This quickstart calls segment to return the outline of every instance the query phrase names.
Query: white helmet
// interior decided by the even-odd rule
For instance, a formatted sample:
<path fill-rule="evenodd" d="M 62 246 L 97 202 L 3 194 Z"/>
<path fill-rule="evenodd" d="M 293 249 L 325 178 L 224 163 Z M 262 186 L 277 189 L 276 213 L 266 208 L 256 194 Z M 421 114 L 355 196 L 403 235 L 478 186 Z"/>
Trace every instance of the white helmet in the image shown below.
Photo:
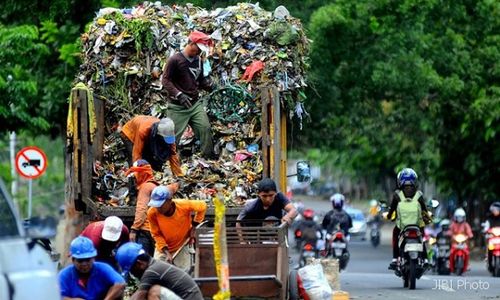
<path fill-rule="evenodd" d="M 454 220 L 459 223 L 461 223 L 465 221 L 466 217 L 466 213 L 463 208 L 457 208 L 454 213 Z"/>
<path fill-rule="evenodd" d="M 378 201 L 376 199 L 372 199 L 371 201 L 370 199 L 370 206 L 372 207 L 376 207 L 378 205 Z"/>
<path fill-rule="evenodd" d="M 448 229 L 450 225 L 450 221 L 447 219 L 443 219 L 439 224 L 439 225 L 443 230 L 447 230 Z"/>

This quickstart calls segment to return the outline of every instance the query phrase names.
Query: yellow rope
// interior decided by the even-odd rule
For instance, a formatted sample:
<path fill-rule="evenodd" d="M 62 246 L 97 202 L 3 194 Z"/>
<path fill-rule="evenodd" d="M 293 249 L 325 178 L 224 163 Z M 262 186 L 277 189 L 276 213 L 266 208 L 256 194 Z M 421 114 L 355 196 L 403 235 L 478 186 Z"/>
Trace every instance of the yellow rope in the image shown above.
<path fill-rule="evenodd" d="M 221 235 L 225 229 L 225 211 L 224 200 L 221 201 L 217 195 L 214 200 L 215 208 L 214 240 L 213 244 L 215 265 L 218 281 L 219 289 L 218 293 L 213 296 L 213 300 L 226 300 L 230 299 L 229 278 L 229 270 L 228 263 L 222 261 L 222 247 L 224 246 L 221 239 Z"/>
<path fill-rule="evenodd" d="M 77 126 L 76 124 L 73 124 L 73 102 L 75 101 L 73 98 L 73 90 L 83 90 L 87 93 L 88 111 L 88 116 L 89 120 L 88 120 L 90 136 L 90 141 L 92 142 L 97 129 L 97 122 L 95 114 L 94 100 L 92 92 L 86 85 L 80 82 L 73 87 L 70 94 L 69 99 L 69 107 L 67 119 L 67 138 L 73 138 L 74 131 Z"/>

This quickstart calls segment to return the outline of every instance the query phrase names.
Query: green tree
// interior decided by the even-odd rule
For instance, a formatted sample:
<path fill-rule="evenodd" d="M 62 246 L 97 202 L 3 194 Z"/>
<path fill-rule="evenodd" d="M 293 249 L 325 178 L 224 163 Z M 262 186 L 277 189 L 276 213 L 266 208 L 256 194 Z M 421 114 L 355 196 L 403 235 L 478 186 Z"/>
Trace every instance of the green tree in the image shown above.
<path fill-rule="evenodd" d="M 49 49 L 42 41 L 37 27 L 30 25 L 23 25 L 15 27 L 7 27 L 0 25 L 0 64 L 2 67 L 0 70 L 0 92 L 3 96 L 0 99 L 0 120 L 4 129 L 9 130 L 16 130 L 22 128 L 39 128 L 46 131 L 49 127 L 49 122 L 39 114 L 42 109 L 41 104 L 38 98 L 40 90 L 37 79 L 40 75 L 39 69 L 43 65 L 45 60 L 49 54 Z"/>
<path fill-rule="evenodd" d="M 463 200 L 481 192 L 486 198 L 500 195 L 499 186 L 494 182 L 500 177 L 498 173 L 499 145 L 494 143 L 499 123 L 498 105 L 499 59 L 500 5 L 498 1 L 419 1 L 415 0 L 395 1 L 388 0 L 360 1 L 340 0 L 319 9 L 312 15 L 309 28 L 313 40 L 312 61 L 312 78 L 318 96 L 310 92 L 311 110 L 314 120 L 307 128 L 305 139 L 308 144 L 350 154 L 344 166 L 358 173 L 380 176 L 395 175 L 395 171 L 402 166 L 411 166 L 425 176 L 435 178 L 443 189 L 454 192 Z"/>

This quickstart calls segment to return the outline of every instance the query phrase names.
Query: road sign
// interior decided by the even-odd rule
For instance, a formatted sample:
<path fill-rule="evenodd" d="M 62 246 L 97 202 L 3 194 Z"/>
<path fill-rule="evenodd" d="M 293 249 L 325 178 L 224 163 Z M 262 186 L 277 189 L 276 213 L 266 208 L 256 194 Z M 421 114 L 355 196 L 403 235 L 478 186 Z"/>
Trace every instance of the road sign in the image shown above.
<path fill-rule="evenodd" d="M 47 158 L 45 154 L 42 150 L 38 148 L 33 146 L 29 146 L 24 148 L 17 153 L 16 158 L 16 169 L 20 175 L 26 178 L 33 179 L 37 178 L 42 175 L 45 171 L 47 167 Z"/>

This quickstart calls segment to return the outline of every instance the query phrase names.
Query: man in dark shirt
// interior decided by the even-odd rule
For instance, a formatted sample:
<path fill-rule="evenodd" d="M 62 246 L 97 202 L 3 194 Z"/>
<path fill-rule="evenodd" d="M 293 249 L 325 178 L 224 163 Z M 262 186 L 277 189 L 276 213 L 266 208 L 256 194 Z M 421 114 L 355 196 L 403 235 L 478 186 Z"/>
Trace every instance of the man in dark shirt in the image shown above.
<path fill-rule="evenodd" d="M 280 192 L 277 192 L 276 184 L 271 178 L 266 178 L 258 183 L 258 199 L 250 200 L 245 206 L 238 216 L 237 220 L 263 220 L 271 216 L 275 217 L 283 223 L 287 223 L 290 225 L 295 217 L 297 216 L 297 212 L 294 206 L 286 196 Z M 283 216 L 283 210 L 287 213 Z"/>
<path fill-rule="evenodd" d="M 129 272 L 137 278 L 141 280 L 137 291 L 132 295 L 131 300 L 142 299 L 176 299 L 199 300 L 203 299 L 202 293 L 195 282 L 186 272 L 175 266 L 152 258 L 143 250 L 140 244 L 130 242 L 121 246 L 118 250 L 116 256 L 117 260 L 123 271 L 122 275 L 127 276 Z"/>
<path fill-rule="evenodd" d="M 209 36 L 199 31 L 193 31 L 188 38 L 189 40 L 183 51 L 175 54 L 169 59 L 163 72 L 162 83 L 168 93 L 169 104 L 167 114 L 174 122 L 175 126 L 176 141 L 179 142 L 183 134 L 189 123 L 195 132 L 201 143 L 201 150 L 204 157 L 209 158 L 214 157 L 211 127 L 208 117 L 204 109 L 202 101 L 199 101 L 199 88 L 209 91 L 213 89 L 211 81 L 204 75 L 203 62 L 199 55 L 203 52 L 207 55 L 212 42 Z"/>

